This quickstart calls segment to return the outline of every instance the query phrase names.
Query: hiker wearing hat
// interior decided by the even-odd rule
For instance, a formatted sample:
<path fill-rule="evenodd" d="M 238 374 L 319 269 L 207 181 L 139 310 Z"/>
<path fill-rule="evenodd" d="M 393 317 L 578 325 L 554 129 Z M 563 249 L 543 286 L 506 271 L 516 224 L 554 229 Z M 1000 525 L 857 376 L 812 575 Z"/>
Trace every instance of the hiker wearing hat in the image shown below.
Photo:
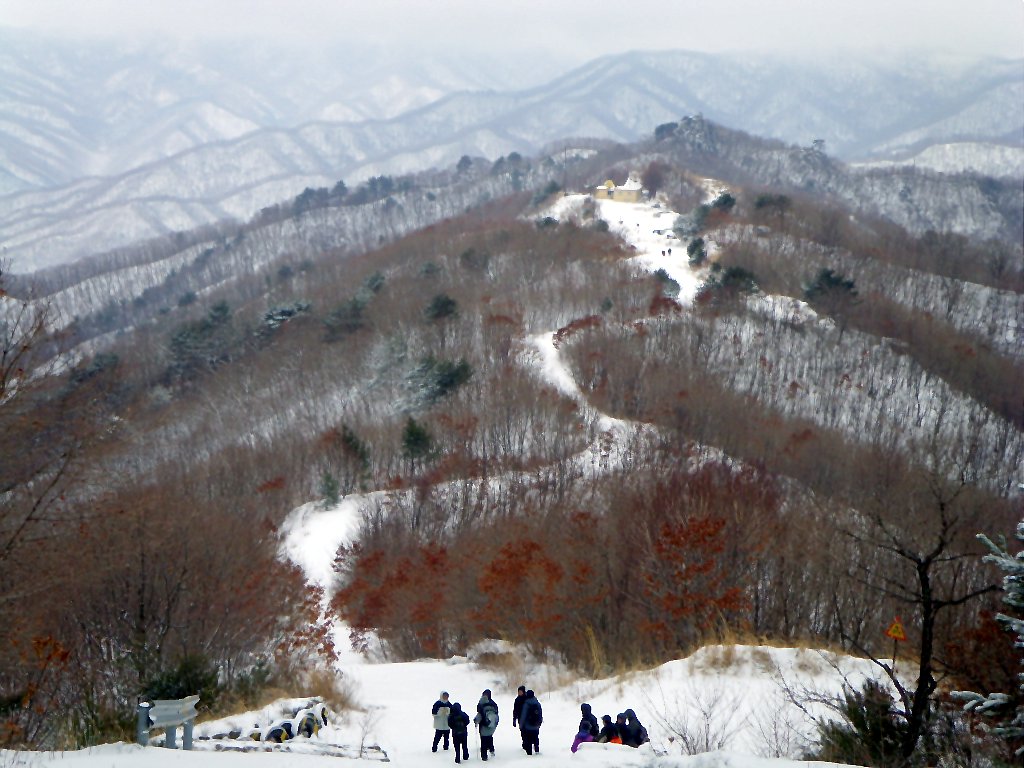
<path fill-rule="evenodd" d="M 512 709 L 512 724 L 514 728 L 519 727 L 521 728 L 521 721 L 522 705 L 526 698 L 526 688 L 523 684 L 518 687 L 517 695 L 514 701 Z"/>
<path fill-rule="evenodd" d="M 626 721 L 625 727 L 620 726 L 620 731 L 622 738 L 624 744 L 633 747 L 638 747 L 650 740 L 646 729 L 639 720 L 633 709 L 627 709 L 624 714 Z"/>
<path fill-rule="evenodd" d="M 437 752 L 438 746 L 443 737 L 443 747 L 446 752 L 449 748 L 450 728 L 448 724 L 448 718 L 451 711 L 451 705 L 448 692 L 442 691 L 439 699 L 433 705 L 432 710 L 435 733 L 432 746 L 432 752 Z"/>
<path fill-rule="evenodd" d="M 600 730 L 596 716 L 592 712 L 591 704 L 585 703 L 581 704 L 581 705 L 581 711 L 582 721 L 587 721 L 589 733 L 596 739 L 599 736 Z"/>
<path fill-rule="evenodd" d="M 601 743 L 609 743 L 622 744 L 622 739 L 620 735 L 618 726 L 612 722 L 611 716 L 606 714 L 602 716 L 602 726 L 597 741 Z M 626 721 L 623 715 L 623 723 Z"/>
<path fill-rule="evenodd" d="M 587 742 L 593 742 L 595 738 L 591 731 L 591 724 L 586 718 L 582 718 L 578 730 L 571 747 L 571 752 L 576 753 L 580 744 Z"/>
<path fill-rule="evenodd" d="M 448 723 L 452 733 L 452 740 L 455 753 L 455 763 L 461 763 L 462 759 L 469 760 L 468 741 L 468 728 L 470 721 L 469 715 L 462 711 L 461 705 L 458 702 L 452 703 L 451 712 L 448 719 Z"/>
<path fill-rule="evenodd" d="M 535 695 L 533 690 L 528 690 L 522 708 L 520 719 L 520 724 L 523 740 L 523 747 L 528 755 L 539 754 L 539 733 L 543 718 L 542 707 Z"/>
<path fill-rule="evenodd" d="M 477 713 L 474 720 L 478 728 L 480 739 L 481 760 L 487 761 L 489 752 L 490 756 L 495 754 L 493 735 L 497 727 L 499 718 L 498 711 L 498 706 L 491 697 L 491 689 L 485 689 L 477 705 Z"/>

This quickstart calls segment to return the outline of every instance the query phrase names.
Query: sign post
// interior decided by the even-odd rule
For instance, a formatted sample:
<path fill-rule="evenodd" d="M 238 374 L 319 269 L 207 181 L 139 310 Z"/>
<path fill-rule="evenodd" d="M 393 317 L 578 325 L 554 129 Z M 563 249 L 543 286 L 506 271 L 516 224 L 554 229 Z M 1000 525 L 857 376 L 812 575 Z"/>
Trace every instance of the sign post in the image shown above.
<path fill-rule="evenodd" d="M 898 642 L 906 640 L 906 635 L 904 627 L 899 617 L 897 615 L 885 633 L 886 636 L 892 638 L 894 642 L 893 661 L 893 676 L 896 672 L 897 654 Z"/>

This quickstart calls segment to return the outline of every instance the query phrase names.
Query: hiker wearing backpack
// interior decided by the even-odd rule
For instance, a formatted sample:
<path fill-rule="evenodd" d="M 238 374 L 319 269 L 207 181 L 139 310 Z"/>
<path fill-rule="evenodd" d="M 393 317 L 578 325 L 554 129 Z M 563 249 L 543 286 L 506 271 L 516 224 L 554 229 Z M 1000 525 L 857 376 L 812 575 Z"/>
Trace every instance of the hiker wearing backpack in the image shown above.
<path fill-rule="evenodd" d="M 490 689 L 485 689 L 477 706 L 477 713 L 474 719 L 479 731 L 480 740 L 481 760 L 486 761 L 489 753 L 494 756 L 495 752 L 493 736 L 499 722 L 498 705 L 492 700 Z"/>
<path fill-rule="evenodd" d="M 542 708 L 533 691 L 528 689 L 523 705 L 520 720 L 520 725 L 523 738 L 523 747 L 528 755 L 539 754 L 539 733 L 543 718 Z"/>
<path fill-rule="evenodd" d="M 432 746 L 432 752 L 437 752 L 438 746 L 443 737 L 443 748 L 447 751 L 449 747 L 450 728 L 448 724 L 448 718 L 451 711 L 451 705 L 448 692 L 442 691 L 439 699 L 432 705 L 432 711 L 435 733 Z"/>
<path fill-rule="evenodd" d="M 448 724 L 451 730 L 452 740 L 455 752 L 455 763 L 461 763 L 462 759 L 469 760 L 468 741 L 468 728 L 470 721 L 469 715 L 462 711 L 461 705 L 457 702 L 452 704 L 451 713 L 448 718 Z"/>

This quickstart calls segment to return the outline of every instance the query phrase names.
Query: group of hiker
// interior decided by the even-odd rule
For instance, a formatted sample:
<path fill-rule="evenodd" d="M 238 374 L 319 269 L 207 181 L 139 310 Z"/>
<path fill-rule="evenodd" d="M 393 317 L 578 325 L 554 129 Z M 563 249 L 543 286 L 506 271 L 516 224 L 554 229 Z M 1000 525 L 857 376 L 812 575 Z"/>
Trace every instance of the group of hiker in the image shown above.
<path fill-rule="evenodd" d="M 443 743 L 443 749 L 448 751 L 450 740 L 455 752 L 455 762 L 460 764 L 463 759 L 469 759 L 468 736 L 470 717 L 462 708 L 460 703 L 450 701 L 448 692 L 442 691 L 439 698 L 432 707 L 435 732 L 432 747 L 432 752 L 437 752 L 439 744 Z M 495 755 L 493 736 L 499 720 L 498 706 L 491 697 L 491 690 L 485 688 L 477 705 L 477 711 L 472 721 L 477 725 L 480 738 L 480 752 L 481 760 L 486 761 L 489 755 Z"/>
<path fill-rule="evenodd" d="M 456 764 L 469 759 L 468 737 L 470 722 L 474 723 L 478 729 L 480 746 L 480 760 L 485 761 L 495 755 L 494 736 L 499 720 L 499 707 L 492 697 L 490 689 L 485 689 L 477 704 L 475 716 L 471 719 L 459 702 L 450 702 L 449 692 L 443 691 L 432 707 L 435 731 L 431 750 L 436 753 L 442 744 L 445 751 L 454 746 Z M 570 751 L 576 752 L 580 743 L 593 741 L 638 747 L 649 740 L 647 732 L 631 708 L 618 715 L 614 723 L 609 715 L 603 716 L 603 727 L 599 727 L 590 705 L 583 703 L 581 707 L 582 720 Z M 523 751 L 528 755 L 540 754 L 539 734 L 543 719 L 543 709 L 533 690 L 520 685 L 512 709 L 512 725 L 520 730 Z"/>
<path fill-rule="evenodd" d="M 597 718 L 593 715 L 591 705 L 584 703 L 581 707 L 582 720 L 570 751 L 575 753 L 581 743 L 590 742 L 622 744 L 636 748 L 650 740 L 648 733 L 631 708 L 618 714 L 614 723 L 609 715 L 603 715 L 601 728 L 598 724 Z"/>

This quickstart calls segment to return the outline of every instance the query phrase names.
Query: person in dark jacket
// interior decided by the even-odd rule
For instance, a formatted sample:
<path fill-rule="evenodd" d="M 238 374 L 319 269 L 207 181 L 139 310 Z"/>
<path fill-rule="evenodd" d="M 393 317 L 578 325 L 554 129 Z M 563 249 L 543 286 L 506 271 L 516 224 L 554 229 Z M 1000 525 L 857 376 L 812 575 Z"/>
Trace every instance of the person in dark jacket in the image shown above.
<path fill-rule="evenodd" d="M 522 706 L 526 698 L 526 687 L 522 685 L 518 687 L 518 692 L 513 704 L 512 711 L 512 723 L 513 727 L 519 727 L 520 725 Z"/>
<path fill-rule="evenodd" d="M 626 717 L 625 713 L 617 713 L 616 718 L 615 725 L 622 743 L 624 744 L 626 739 Z"/>
<path fill-rule="evenodd" d="M 523 739 L 523 747 L 528 755 L 539 754 L 539 733 L 543 718 L 542 708 L 533 691 L 528 689 L 522 708 L 520 719 L 520 726 Z"/>
<path fill-rule="evenodd" d="M 448 720 L 455 752 L 455 763 L 461 763 L 462 759 L 469 760 L 468 741 L 468 729 L 470 721 L 469 715 L 462 711 L 461 705 L 457 702 L 452 704 L 452 710 Z"/>
<path fill-rule="evenodd" d="M 449 747 L 450 728 L 448 724 L 448 719 L 451 709 L 451 705 L 448 692 L 442 691 L 439 699 L 432 705 L 432 712 L 434 719 L 434 725 L 435 733 L 432 746 L 432 752 L 437 752 L 438 746 L 443 737 L 443 748 L 447 751 Z"/>
<path fill-rule="evenodd" d="M 592 736 L 596 738 L 599 735 L 600 731 L 597 718 L 593 715 L 591 705 L 584 703 L 581 706 L 582 720 L 587 722 L 589 725 L 589 731 Z"/>
<path fill-rule="evenodd" d="M 626 719 L 625 727 L 621 728 L 623 743 L 636 748 L 649 741 L 647 730 L 641 723 L 632 709 L 627 709 L 624 714 Z"/>
<path fill-rule="evenodd" d="M 480 737 L 481 761 L 487 761 L 489 752 L 493 756 L 495 753 L 493 736 L 499 722 L 498 705 L 492 700 L 490 689 L 485 689 L 477 706 L 477 713 L 473 720 L 477 725 Z"/>
<path fill-rule="evenodd" d="M 603 715 L 602 720 L 603 725 L 596 740 L 600 743 L 616 743 L 621 744 L 622 740 L 617 725 L 613 723 L 610 715 Z"/>

